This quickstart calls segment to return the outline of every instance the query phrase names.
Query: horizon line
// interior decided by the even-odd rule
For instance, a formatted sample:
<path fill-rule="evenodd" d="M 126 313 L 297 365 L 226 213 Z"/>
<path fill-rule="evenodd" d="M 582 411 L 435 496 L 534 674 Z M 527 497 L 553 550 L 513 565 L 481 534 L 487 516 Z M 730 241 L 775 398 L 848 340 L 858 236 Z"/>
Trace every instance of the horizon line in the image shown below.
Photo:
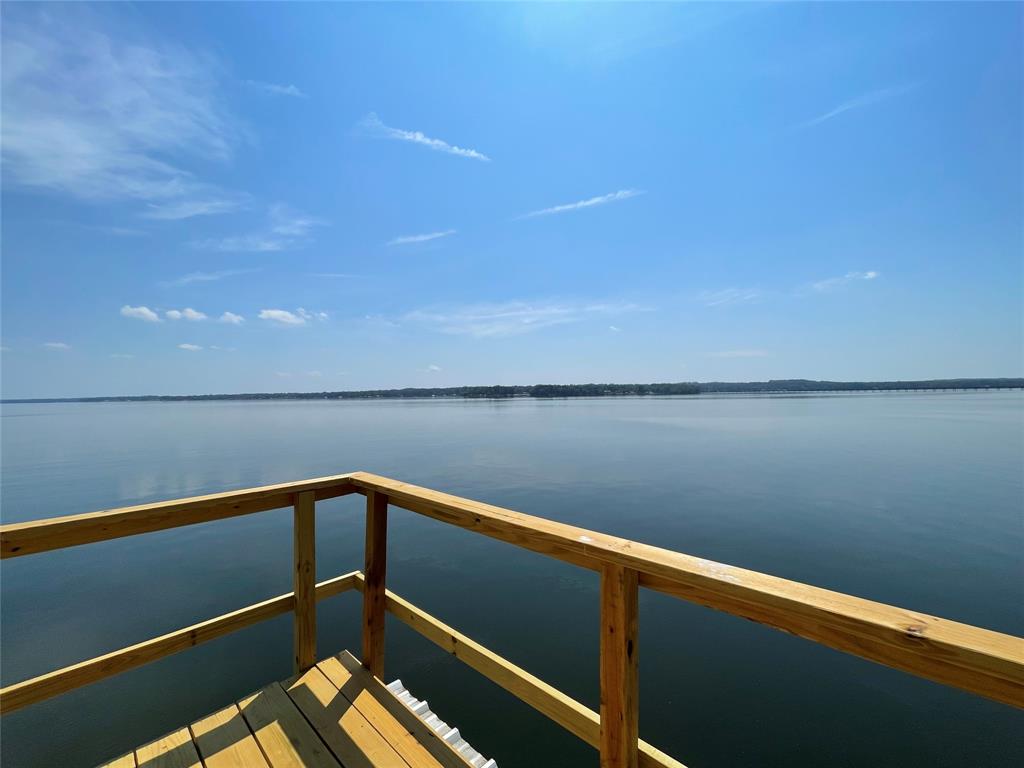
<path fill-rule="evenodd" d="M 189 394 L 162 394 L 0 398 L 0 404 L 76 402 L 213 400 L 275 398 L 311 398 L 333 396 L 337 399 L 372 399 L 376 395 L 410 392 L 451 393 L 447 396 L 459 397 L 459 390 L 502 388 L 524 390 L 540 387 L 643 387 L 678 386 L 751 387 L 776 383 L 802 383 L 816 385 L 834 385 L 831 390 L 787 389 L 736 390 L 737 394 L 762 392 L 789 393 L 832 391 L 890 391 L 909 388 L 926 389 L 1007 389 L 1024 388 L 1024 377 L 950 377 L 926 379 L 852 380 L 811 379 L 803 378 L 773 379 L 746 381 L 721 381 L 635 382 L 622 383 L 598 382 L 560 384 L 548 383 L 522 384 L 500 384 L 375 388 L 351 390 L 287 391 Z M 727 393 L 720 389 L 706 392 L 686 393 L 690 395 Z M 940 386 L 953 383 L 978 384 L 972 387 Z M 982 386 L 981 382 L 993 382 L 997 385 Z M 880 385 L 895 385 L 886 388 Z"/>

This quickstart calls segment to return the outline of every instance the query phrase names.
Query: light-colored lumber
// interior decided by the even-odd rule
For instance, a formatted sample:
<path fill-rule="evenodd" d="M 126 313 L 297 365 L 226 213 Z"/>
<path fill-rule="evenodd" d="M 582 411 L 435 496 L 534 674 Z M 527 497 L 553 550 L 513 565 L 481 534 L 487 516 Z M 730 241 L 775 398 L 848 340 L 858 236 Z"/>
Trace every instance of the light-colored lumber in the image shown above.
<path fill-rule="evenodd" d="M 738 615 L 876 662 L 1016 706 L 1024 707 L 1024 639 L 636 542 L 446 494 L 359 471 L 350 475 L 351 481 L 364 492 L 386 493 L 390 504 L 574 564 L 597 569 L 605 562 L 637 570 L 641 586 Z"/>
<path fill-rule="evenodd" d="M 601 571 L 600 594 L 600 743 L 599 747 L 601 768 L 638 768 L 638 581 L 636 571 L 618 565 L 604 564 Z"/>
<path fill-rule="evenodd" d="M 136 768 L 136 764 L 134 752 L 130 752 L 112 761 L 99 766 L 99 768 Z"/>
<path fill-rule="evenodd" d="M 203 768 L 189 730 L 182 728 L 135 750 L 136 761 L 139 768 Z"/>
<path fill-rule="evenodd" d="M 340 764 L 316 734 L 305 718 L 279 684 L 275 683 L 239 701 L 239 708 L 271 768 L 340 768 Z"/>
<path fill-rule="evenodd" d="M 325 743 L 346 768 L 408 768 L 406 762 L 384 738 L 323 674 L 318 668 L 314 667 L 285 688 L 288 694 Z"/>
<path fill-rule="evenodd" d="M 365 587 L 363 591 L 362 664 L 374 675 L 382 679 L 384 673 L 385 637 L 385 603 L 387 528 L 387 496 L 370 490 L 366 498 L 365 569 Z"/>
<path fill-rule="evenodd" d="M 318 501 L 354 493 L 348 474 L 333 476 L 141 505 L 0 526 L 0 558 L 15 557 L 128 536 L 244 515 L 293 505 L 295 494 L 313 490 Z"/>
<path fill-rule="evenodd" d="M 434 768 L 439 765 L 448 768 L 467 768 L 467 763 L 457 756 L 451 747 L 426 726 L 423 721 L 405 707 L 386 689 L 381 681 L 372 675 L 349 653 L 343 652 L 337 656 L 321 660 L 317 666 L 324 675 L 386 739 L 412 768 Z"/>
<path fill-rule="evenodd" d="M 295 606 L 293 616 L 293 671 L 298 673 L 310 668 L 317 662 L 317 632 L 315 582 L 316 572 L 315 545 L 315 504 L 313 491 L 297 493 L 294 511 L 293 540 L 293 589 Z"/>
<path fill-rule="evenodd" d="M 387 610 L 399 620 L 444 650 L 462 661 L 475 670 L 595 748 L 599 747 L 600 739 L 599 714 L 518 666 L 490 650 L 387 589 L 386 596 Z M 682 764 L 640 739 L 639 746 L 639 763 L 642 768 L 685 768 Z M 362 574 L 357 574 L 357 587 L 362 589 Z"/>
<path fill-rule="evenodd" d="M 294 609 L 294 593 L 288 593 L 170 633 L 3 688 L 0 692 L 0 712 L 6 714 L 29 705 L 143 665 Z M 316 599 L 320 600 L 353 589 L 356 585 L 356 571 L 327 580 L 316 585 Z"/>
<path fill-rule="evenodd" d="M 253 735 L 246 724 L 237 705 L 233 704 L 196 722 L 190 728 L 194 743 L 206 768 L 266 768 L 267 763 Z"/>

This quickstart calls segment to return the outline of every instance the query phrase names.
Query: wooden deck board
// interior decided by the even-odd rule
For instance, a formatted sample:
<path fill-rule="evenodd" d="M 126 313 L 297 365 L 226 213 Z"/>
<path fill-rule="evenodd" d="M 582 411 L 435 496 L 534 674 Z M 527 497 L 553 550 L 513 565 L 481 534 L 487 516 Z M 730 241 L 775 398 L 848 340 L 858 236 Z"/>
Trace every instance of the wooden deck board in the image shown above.
<path fill-rule="evenodd" d="M 136 768 L 136 764 L 134 752 L 129 753 L 124 755 L 100 766 L 100 768 Z"/>
<path fill-rule="evenodd" d="M 206 768 L 267 768 L 267 762 L 264 758 L 259 746 L 241 714 L 237 705 L 233 704 L 228 707 L 212 714 L 194 723 L 190 728 L 193 740 Z"/>
<path fill-rule="evenodd" d="M 317 668 L 313 667 L 287 687 L 287 692 L 296 705 L 345 768 L 408 768 L 408 764 L 387 741 Z"/>
<path fill-rule="evenodd" d="M 472 768 L 469 764 L 401 702 L 346 650 L 281 683 L 274 683 L 230 705 L 105 764 L 102 768 Z"/>
<path fill-rule="evenodd" d="M 135 755 L 137 765 L 141 768 L 202 768 L 202 764 L 188 728 L 181 728 L 136 750 Z"/>
<path fill-rule="evenodd" d="M 240 710 L 272 768 L 339 768 L 340 764 L 316 733 L 279 684 L 274 683 L 239 702 Z"/>
<path fill-rule="evenodd" d="M 401 704 L 383 685 L 377 678 L 369 674 L 350 653 L 344 652 L 338 656 L 326 659 L 319 663 L 318 667 L 328 679 L 393 746 L 412 768 L 467 768 L 467 764 L 414 714 Z"/>

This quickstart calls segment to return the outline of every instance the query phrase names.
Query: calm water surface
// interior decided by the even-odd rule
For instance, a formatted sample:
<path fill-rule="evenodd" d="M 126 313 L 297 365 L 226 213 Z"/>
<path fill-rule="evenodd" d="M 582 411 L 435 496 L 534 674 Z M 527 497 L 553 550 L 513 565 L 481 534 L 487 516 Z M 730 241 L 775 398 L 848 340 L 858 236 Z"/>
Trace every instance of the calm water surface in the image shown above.
<path fill-rule="evenodd" d="M 922 394 L 575 400 L 5 405 L 2 410 L 2 504 L 5 523 L 362 469 L 669 548 L 1017 635 L 1024 635 L 1024 392 L 988 394 Z M 1024 717 L 1009 708 L 878 666 L 748 622 L 656 594 L 640 594 L 641 735 L 690 766 L 1024 766 Z M 290 590 L 291 512 L 279 511 L 13 560 L 2 564 L 2 680 L 6 685 Z M 418 605 L 597 709 L 598 576 L 397 509 L 390 520 L 388 585 Z M 291 624 L 285 616 L 3 718 L 1 758 L 8 767 L 93 765 L 290 673 Z M 594 751 L 390 618 L 386 675 L 402 681 L 502 767 L 597 765 Z M 350 497 L 318 505 L 318 578 L 362 567 L 362 500 Z M 320 653 L 359 647 L 359 597 L 349 593 L 319 605 Z"/>

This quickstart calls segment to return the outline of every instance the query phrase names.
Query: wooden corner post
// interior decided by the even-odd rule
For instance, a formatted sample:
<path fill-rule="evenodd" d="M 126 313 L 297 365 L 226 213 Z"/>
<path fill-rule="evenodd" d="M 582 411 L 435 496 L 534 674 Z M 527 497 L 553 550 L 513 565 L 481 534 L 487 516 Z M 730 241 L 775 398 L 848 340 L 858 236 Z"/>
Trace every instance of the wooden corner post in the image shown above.
<path fill-rule="evenodd" d="M 604 563 L 601 570 L 600 704 L 600 768 L 638 768 L 638 758 L 638 572 L 622 566 Z"/>
<path fill-rule="evenodd" d="M 315 665 L 317 658 L 317 639 L 315 582 L 316 576 L 315 549 L 315 494 L 311 491 L 297 493 L 294 505 L 294 521 L 293 534 L 294 552 L 293 579 L 294 599 L 293 666 L 296 673 L 302 672 Z"/>
<path fill-rule="evenodd" d="M 383 678 L 384 670 L 385 635 L 387 512 L 388 500 L 386 495 L 375 491 L 367 491 L 367 502 L 365 557 L 364 573 L 365 583 L 363 594 L 362 665 L 378 678 Z"/>

